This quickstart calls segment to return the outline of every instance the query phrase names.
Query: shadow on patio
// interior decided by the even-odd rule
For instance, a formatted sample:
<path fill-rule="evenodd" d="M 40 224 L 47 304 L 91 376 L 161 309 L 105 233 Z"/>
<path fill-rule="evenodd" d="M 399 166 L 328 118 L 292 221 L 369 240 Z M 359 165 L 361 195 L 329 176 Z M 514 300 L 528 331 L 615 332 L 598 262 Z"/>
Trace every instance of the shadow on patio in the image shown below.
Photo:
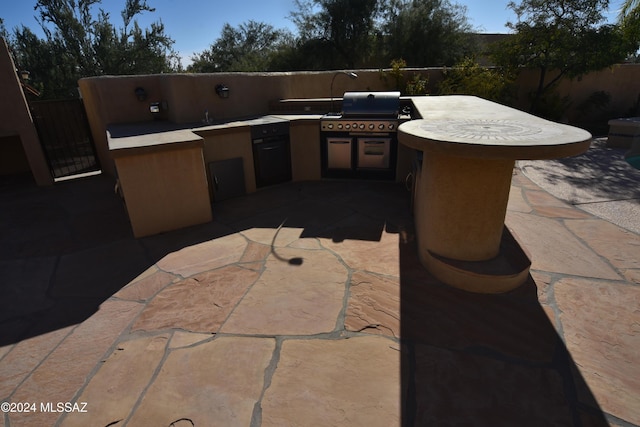
<path fill-rule="evenodd" d="M 265 373 L 265 389 L 254 407 L 251 425 L 259 425 L 269 416 L 264 394 L 274 387 L 285 357 L 284 343 L 357 341 L 357 337 L 383 335 L 390 346 L 400 348 L 400 408 L 376 408 L 385 412 L 401 411 L 401 425 L 472 425 L 476 426 L 609 425 L 552 321 L 551 307 L 541 305 L 538 299 L 539 288 L 532 277 L 518 290 L 503 295 L 476 295 L 438 284 L 420 265 L 416 256 L 408 192 L 401 186 L 388 183 L 330 181 L 295 183 L 268 188 L 251 195 L 215 204 L 213 223 L 141 239 L 133 239 L 121 201 L 114 195 L 111 181 L 103 176 L 61 184 L 49 189 L 31 187 L 2 189 L 0 203 L 3 243 L 0 253 L 1 290 L 0 347 L 86 320 L 117 291 L 168 254 L 224 236 L 253 229 L 277 230 L 283 225 L 303 238 L 329 239 L 328 244 L 303 250 L 292 246 L 282 253 L 271 243 L 271 254 L 301 269 L 314 263 L 314 253 L 328 252 L 346 267 L 345 302 L 333 332 L 304 337 L 275 334 L 276 342 L 269 381 Z M 398 235 L 398 251 L 385 256 L 398 257 L 398 271 L 379 274 L 380 279 L 400 285 L 396 301 L 385 301 L 386 294 L 373 290 L 366 303 L 375 311 L 390 303 L 389 324 L 374 320 L 357 330 L 345 323 L 359 269 L 332 250 L 347 242 L 356 245 L 381 245 L 382 235 Z M 360 365 L 375 369 L 377 359 L 355 361 Z M 273 335 L 253 335 L 253 339 L 275 338 Z M 384 259 L 385 253 L 376 253 L 375 259 Z"/>
<path fill-rule="evenodd" d="M 535 178 L 535 182 L 547 182 L 550 186 L 563 185 L 572 190 L 563 198 L 573 204 L 586 203 L 600 201 L 640 199 L 640 188 L 638 184 L 640 180 L 640 171 L 634 169 L 625 161 L 624 156 L 627 149 L 619 148 L 611 148 L 606 146 L 607 138 L 597 138 L 592 143 L 591 149 L 579 156 L 543 161 L 523 161 L 519 162 L 528 176 Z"/>
<path fill-rule="evenodd" d="M 402 400 L 406 406 L 403 425 L 418 426 L 434 425 L 521 426 L 561 425 L 566 426 L 608 426 L 604 415 L 544 309 L 538 301 L 537 285 L 531 276 L 523 286 L 509 293 L 494 295 L 473 294 L 443 285 L 422 269 L 412 245 L 401 245 L 401 324 L 403 347 L 403 372 L 406 376 Z"/>

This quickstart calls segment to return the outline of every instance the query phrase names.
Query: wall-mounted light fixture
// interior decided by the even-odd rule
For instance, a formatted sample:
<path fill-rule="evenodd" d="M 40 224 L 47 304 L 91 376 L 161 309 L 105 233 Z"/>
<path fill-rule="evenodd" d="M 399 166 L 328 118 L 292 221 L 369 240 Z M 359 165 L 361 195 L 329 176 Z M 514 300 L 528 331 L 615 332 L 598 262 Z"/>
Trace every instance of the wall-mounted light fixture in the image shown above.
<path fill-rule="evenodd" d="M 28 83 L 30 76 L 30 72 L 26 70 L 17 71 L 19 69 L 15 69 L 16 73 L 19 77 L 19 81 L 20 85 L 23 89 L 25 91 L 37 97 L 40 97 L 40 92 Z"/>
<path fill-rule="evenodd" d="M 136 87 L 134 91 L 136 98 L 141 102 L 146 100 L 147 96 L 147 94 L 144 88 L 140 87 Z"/>
<path fill-rule="evenodd" d="M 215 88 L 215 92 L 217 93 L 219 97 L 225 99 L 229 97 L 229 93 L 230 91 L 228 87 L 226 85 L 222 84 L 218 84 Z"/>

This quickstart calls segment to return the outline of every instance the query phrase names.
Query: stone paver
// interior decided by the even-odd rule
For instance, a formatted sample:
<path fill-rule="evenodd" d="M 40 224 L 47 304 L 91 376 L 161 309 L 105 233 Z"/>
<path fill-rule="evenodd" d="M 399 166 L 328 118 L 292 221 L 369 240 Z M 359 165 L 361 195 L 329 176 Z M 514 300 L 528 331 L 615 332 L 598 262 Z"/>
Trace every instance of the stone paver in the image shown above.
<path fill-rule="evenodd" d="M 221 267 L 238 261 L 242 256 L 247 245 L 247 240 L 237 233 L 210 241 L 187 247 L 166 256 L 157 263 L 158 267 L 162 270 L 186 277 L 206 271 Z"/>
<path fill-rule="evenodd" d="M 632 269 L 623 271 L 625 277 L 629 282 L 637 284 L 640 284 L 640 269 Z"/>
<path fill-rule="evenodd" d="M 169 338 L 169 334 L 163 334 L 156 336 L 144 337 L 118 343 L 117 348 L 104 362 L 89 384 L 78 398 L 76 402 L 87 402 L 86 413 L 75 412 L 71 413 L 64 419 L 62 426 L 66 427 L 94 425 L 99 426 L 106 426 L 126 419 L 145 388 L 149 383 L 165 352 Z"/>
<path fill-rule="evenodd" d="M 16 344 L 12 344 L 8 345 L 0 347 L 0 360 L 8 353 L 10 352 L 15 345 Z"/>
<path fill-rule="evenodd" d="M 171 352 L 127 425 L 133 427 L 168 426 L 179 420 L 189 420 L 192 426 L 249 426 L 255 405 L 261 395 L 264 384 L 265 371 L 271 360 L 275 346 L 275 339 L 230 337 L 217 339 L 188 349 L 176 349 Z"/>
<path fill-rule="evenodd" d="M 252 228 L 241 232 L 249 240 L 269 246 L 273 245 L 277 247 L 285 247 L 299 239 L 303 229 L 294 227 L 290 228 L 285 226 L 278 230 L 271 228 Z"/>
<path fill-rule="evenodd" d="M 330 239 L 321 239 L 322 245 L 339 255 L 345 263 L 354 269 L 367 271 L 392 276 L 399 276 L 399 234 L 382 231 L 379 240 L 356 240 L 347 239 L 337 242 Z"/>
<path fill-rule="evenodd" d="M 137 301 L 147 301 L 152 297 L 160 290 L 169 284 L 177 280 L 177 277 L 171 274 L 159 270 L 154 265 L 154 268 L 148 270 L 129 284 L 124 288 L 117 292 L 114 296 L 121 299 Z"/>
<path fill-rule="evenodd" d="M 283 343 L 276 371 L 262 401 L 262 426 L 364 426 L 385 426 L 399 425 L 401 393 L 400 380 L 400 351 L 397 343 L 381 337 L 362 337 L 345 340 L 287 340 Z"/>
<path fill-rule="evenodd" d="M 604 221 L 594 219 L 566 222 L 567 227 L 587 244 L 591 248 L 602 257 L 607 259 L 614 267 L 621 269 L 636 269 L 640 268 L 640 236 L 610 223 Z"/>
<path fill-rule="evenodd" d="M 261 269 L 264 261 L 271 251 L 271 247 L 267 245 L 254 242 L 250 241 L 241 258 L 240 257 L 240 262 L 243 263 L 243 267 L 248 268 L 252 268 L 257 270 Z"/>
<path fill-rule="evenodd" d="M 226 319 L 244 295 L 249 287 L 253 285 L 259 276 L 257 272 L 232 265 L 197 275 L 171 285 L 154 297 L 141 314 L 133 326 L 133 330 L 144 330 L 179 329 L 195 332 L 207 332 L 214 333 L 218 331 Z"/>
<path fill-rule="evenodd" d="M 33 313 L 51 306 L 53 302 L 47 294 L 51 276 L 55 270 L 56 261 L 54 257 L 45 257 L 41 258 L 16 260 L 0 260 L 0 277 L 2 277 L 2 284 L 0 284 L 0 320 L 5 320 L 16 316 Z M 10 288 L 9 284 L 20 284 Z M 0 341 L 1 346 L 3 340 Z"/>
<path fill-rule="evenodd" d="M 640 288 L 615 282 L 565 278 L 555 284 L 554 291 L 560 313 L 566 345 L 590 390 L 604 410 L 620 418 L 640 425 L 640 353 Z"/>
<path fill-rule="evenodd" d="M 35 337 L 24 340 L 14 346 L 5 357 L 0 359 L 0 399 L 8 398 L 13 391 L 60 343 L 71 331 L 72 327 L 66 327 Z"/>
<path fill-rule="evenodd" d="M 511 211 L 526 213 L 530 213 L 533 209 L 525 200 L 523 196 L 523 190 L 520 188 L 512 185 L 510 191 L 508 203 L 508 210 Z"/>
<path fill-rule="evenodd" d="M 365 331 L 371 333 L 400 337 L 400 286 L 398 281 L 364 272 L 355 272 L 351 278 L 350 293 L 347 310 L 345 317 L 345 328 L 350 331 Z"/>
<path fill-rule="evenodd" d="M 293 183 L 216 205 L 216 223 L 140 240 L 123 237 L 131 230 L 114 231 L 115 241 L 101 242 L 109 233 L 92 233 L 97 247 L 64 240 L 65 253 L 55 254 L 50 246 L 34 249 L 30 258 L 0 258 L 0 277 L 14 283 L 22 275 L 33 282 L 7 293 L 12 316 L 0 325 L 4 346 L 0 348 L 0 400 L 43 402 L 87 402 L 88 413 L 3 414 L 0 427 L 61 425 L 138 426 L 367 426 L 432 425 L 517 426 L 566 425 L 640 427 L 640 329 L 640 268 L 639 237 L 556 199 L 515 171 L 506 221 L 533 257 L 531 276 L 524 286 L 503 295 L 472 294 L 440 284 L 420 265 L 415 249 L 407 192 L 402 187 L 384 183 L 338 182 Z M 72 310 L 85 296 L 100 309 L 74 322 L 51 322 L 49 304 L 58 310 Z M 29 229 L 26 218 L 17 216 L 31 243 L 45 225 Z M 18 326 L 35 336 L 18 342 L 10 330 Z M 36 293 L 30 307 L 13 307 L 30 292 Z M 10 247 L 21 254 L 28 248 L 19 242 Z"/>
<path fill-rule="evenodd" d="M 112 300 L 104 303 L 96 314 L 76 327 L 62 343 L 36 367 L 29 377 L 22 382 L 11 396 L 12 402 L 71 402 L 79 389 L 85 384 L 91 372 L 125 328 L 141 310 L 142 306 L 138 303 Z M 52 425 L 60 414 L 53 412 L 39 412 L 35 413 L 22 413 L 10 414 L 11 426 L 23 426 L 30 427 L 36 425 Z"/>
<path fill-rule="evenodd" d="M 546 192 L 539 189 L 535 190 L 530 190 L 526 192 L 526 199 L 530 205 L 537 209 L 545 207 L 570 208 L 570 205 L 560 200 Z"/>
<path fill-rule="evenodd" d="M 307 335 L 330 332 L 335 329 L 338 315 L 342 309 L 347 279 L 347 271 L 344 265 L 332 254 L 325 251 L 312 251 L 295 248 L 280 248 L 268 258 L 264 271 L 258 280 L 238 305 L 222 328 L 220 332 L 238 334 L 284 335 Z"/>
<path fill-rule="evenodd" d="M 173 335 L 171 339 L 169 347 L 173 349 L 174 348 L 178 348 L 187 347 L 192 345 L 212 338 L 215 334 L 199 333 L 192 333 L 181 331 L 174 331 Z"/>
<path fill-rule="evenodd" d="M 506 224 L 513 229 L 532 256 L 532 269 L 571 275 L 608 279 L 622 279 L 613 269 L 610 265 L 581 242 L 557 220 L 515 212 L 507 213 Z"/>
<path fill-rule="evenodd" d="M 139 267 L 148 265 L 147 259 L 143 249 L 139 242 L 123 240 L 78 252 L 61 256 L 55 273 L 53 285 L 49 291 L 53 298 L 70 297 L 78 297 L 85 298 L 96 297 L 105 298 L 109 297 L 123 286 L 139 275 L 142 269 Z M 124 264 L 118 262 L 122 257 L 130 261 Z"/>
<path fill-rule="evenodd" d="M 476 355 L 423 346 L 418 346 L 416 353 L 416 381 L 417 407 L 415 419 L 411 425 L 422 426 L 441 425 L 442 420 L 447 420 L 447 425 L 514 426 L 528 426 L 532 427 L 553 425 L 564 426 L 573 426 L 572 416 L 563 388 L 563 378 L 555 371 L 545 367 L 524 365 L 483 355 Z"/>

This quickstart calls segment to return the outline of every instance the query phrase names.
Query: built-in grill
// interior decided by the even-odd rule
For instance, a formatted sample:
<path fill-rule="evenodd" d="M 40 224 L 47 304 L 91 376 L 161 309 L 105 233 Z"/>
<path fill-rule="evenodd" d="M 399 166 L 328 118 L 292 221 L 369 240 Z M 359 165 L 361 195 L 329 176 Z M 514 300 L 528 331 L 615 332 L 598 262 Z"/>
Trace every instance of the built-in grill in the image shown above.
<path fill-rule="evenodd" d="M 338 114 L 329 113 L 321 118 L 320 125 L 321 136 L 322 172 L 323 177 L 334 178 L 395 179 L 397 148 L 397 128 L 401 120 L 400 111 L 400 92 L 345 92 L 342 101 L 342 113 Z"/>

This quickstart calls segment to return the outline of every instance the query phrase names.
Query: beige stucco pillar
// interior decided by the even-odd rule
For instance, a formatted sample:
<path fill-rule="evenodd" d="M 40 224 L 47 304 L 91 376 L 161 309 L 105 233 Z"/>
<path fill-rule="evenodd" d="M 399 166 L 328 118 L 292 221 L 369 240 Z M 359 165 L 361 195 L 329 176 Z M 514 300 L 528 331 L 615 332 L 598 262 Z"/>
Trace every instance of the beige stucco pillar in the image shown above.
<path fill-rule="evenodd" d="M 452 286 L 474 292 L 489 293 L 505 292 L 521 285 L 527 278 L 532 260 L 504 223 L 515 159 L 540 159 L 564 157 L 579 154 L 588 149 L 591 135 L 584 130 L 548 121 L 499 104 L 469 96 L 418 97 L 411 99 L 424 118 L 403 123 L 398 130 L 399 143 L 423 152 L 423 163 L 415 194 L 415 219 L 418 249 L 422 264 L 438 279 Z"/>
<path fill-rule="evenodd" d="M 20 139 L 32 173 L 37 185 L 53 185 L 53 180 L 36 131 L 29 108 L 18 77 L 14 63 L 4 39 L 0 39 L 0 86 L 4 95 L 0 98 L 0 135 L 7 136 L 18 135 Z"/>
<path fill-rule="evenodd" d="M 420 237 L 425 245 L 425 249 L 441 256 L 467 261 L 482 261 L 494 258 L 498 254 L 503 228 L 510 187 L 510 179 L 515 161 L 507 159 L 483 159 L 452 156 L 432 152 L 426 153 L 423 163 L 421 181 L 421 195 L 427 202 L 420 205 L 419 217 L 430 219 L 420 231 Z"/>

